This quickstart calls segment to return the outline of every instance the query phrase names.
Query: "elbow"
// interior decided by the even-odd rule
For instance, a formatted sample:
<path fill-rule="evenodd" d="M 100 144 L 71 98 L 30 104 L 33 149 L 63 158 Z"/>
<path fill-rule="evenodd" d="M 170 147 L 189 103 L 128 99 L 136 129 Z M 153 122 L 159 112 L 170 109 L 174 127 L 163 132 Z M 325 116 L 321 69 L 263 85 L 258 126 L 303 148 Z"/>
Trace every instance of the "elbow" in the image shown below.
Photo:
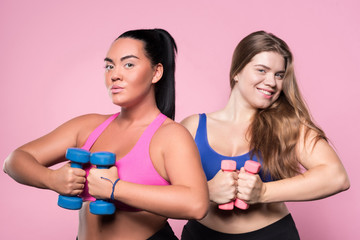
<path fill-rule="evenodd" d="M 7 159 L 5 159 L 3 166 L 3 172 L 6 174 L 8 174 L 9 170 L 9 161 L 10 161 L 8 157 Z"/>
<path fill-rule="evenodd" d="M 206 215 L 208 211 L 209 205 L 209 201 L 199 201 L 195 204 L 196 203 L 190 205 L 188 219 L 192 219 L 199 220 L 203 219 Z"/>
<path fill-rule="evenodd" d="M 12 176 L 13 170 L 14 172 L 14 167 L 16 164 L 16 160 L 17 160 L 15 156 L 16 154 L 16 150 L 14 151 L 7 156 L 3 164 L 3 172 L 9 175 L 10 176 Z"/>
<path fill-rule="evenodd" d="M 340 191 L 345 191 L 349 189 L 350 187 L 350 181 L 347 175 L 348 174 L 343 174 L 346 176 L 343 176 L 341 181 L 340 184 Z"/>
<path fill-rule="evenodd" d="M 7 174 L 6 165 L 6 160 L 3 165 L 3 171 L 6 175 Z"/>
<path fill-rule="evenodd" d="M 347 172 L 344 172 L 340 174 L 337 174 L 337 176 L 335 180 L 334 184 L 336 187 L 336 192 L 340 192 L 348 190 L 350 187 L 350 181 L 346 173 Z"/>
<path fill-rule="evenodd" d="M 189 201 L 188 208 L 188 215 L 187 219 L 191 219 L 200 220 L 204 218 L 207 215 L 210 204 L 209 196 L 208 191 L 203 191 L 205 192 L 196 196 L 198 197 L 193 198 L 192 201 Z M 192 195 L 195 196 L 197 195 Z"/>

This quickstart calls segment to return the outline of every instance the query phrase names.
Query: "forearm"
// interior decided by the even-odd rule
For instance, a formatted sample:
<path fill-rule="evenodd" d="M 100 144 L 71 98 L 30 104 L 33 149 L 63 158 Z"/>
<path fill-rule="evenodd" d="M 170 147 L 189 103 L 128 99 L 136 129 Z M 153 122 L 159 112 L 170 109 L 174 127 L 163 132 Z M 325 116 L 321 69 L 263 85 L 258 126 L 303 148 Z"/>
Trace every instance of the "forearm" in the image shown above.
<path fill-rule="evenodd" d="M 273 202 L 298 201 L 307 201 L 321 199 L 335 194 L 348 189 L 349 187 L 349 181 L 345 171 L 336 167 L 331 167 L 323 165 L 307 171 L 303 174 L 290 178 L 272 182 L 264 183 L 264 189 L 261 201 L 266 203 Z"/>
<path fill-rule="evenodd" d="M 35 158 L 28 153 L 24 151 L 18 149 L 11 153 L 5 161 L 3 168 L 4 172 L 6 173 L 16 181 L 23 184 L 39 188 L 48 189 L 50 188 L 49 183 L 50 183 L 49 178 L 52 170 L 38 163 Z"/>
<path fill-rule="evenodd" d="M 176 185 L 162 186 L 144 185 L 126 182 L 124 181 L 119 181 L 115 189 L 115 199 L 132 206 L 141 209 L 160 215 L 171 218 L 186 219 L 200 219 L 204 217 L 207 211 L 209 203 L 207 193 L 201 189 L 189 188 L 191 187 Z"/>

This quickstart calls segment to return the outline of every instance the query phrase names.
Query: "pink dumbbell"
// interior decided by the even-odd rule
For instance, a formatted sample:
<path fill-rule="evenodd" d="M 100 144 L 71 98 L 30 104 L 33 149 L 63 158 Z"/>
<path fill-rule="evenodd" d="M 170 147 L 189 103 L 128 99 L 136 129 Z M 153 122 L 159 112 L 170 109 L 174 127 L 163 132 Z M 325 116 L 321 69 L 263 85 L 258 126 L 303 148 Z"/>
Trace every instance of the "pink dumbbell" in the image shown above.
<path fill-rule="evenodd" d="M 236 170 L 236 162 L 232 160 L 222 160 L 221 165 L 221 167 L 222 171 L 227 172 L 232 172 Z M 219 209 L 226 210 L 232 210 L 234 207 L 234 201 L 231 201 L 231 202 L 219 205 L 218 204 Z"/>
<path fill-rule="evenodd" d="M 247 160 L 245 163 L 244 168 L 247 173 L 253 174 L 257 174 L 259 171 L 261 166 L 260 163 L 251 160 Z M 248 209 L 249 205 L 245 202 L 243 200 L 237 199 L 235 201 L 235 206 L 240 209 L 244 210 Z"/>

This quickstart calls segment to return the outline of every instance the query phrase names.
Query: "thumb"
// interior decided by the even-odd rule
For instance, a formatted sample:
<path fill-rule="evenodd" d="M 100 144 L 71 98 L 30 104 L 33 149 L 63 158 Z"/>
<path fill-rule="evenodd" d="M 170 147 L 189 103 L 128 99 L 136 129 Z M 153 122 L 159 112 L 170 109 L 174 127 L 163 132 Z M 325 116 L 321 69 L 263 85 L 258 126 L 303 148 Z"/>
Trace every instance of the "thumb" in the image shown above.
<path fill-rule="evenodd" d="M 246 171 L 245 171 L 244 167 L 242 167 L 239 172 L 238 177 L 240 179 L 244 179 Z"/>
<path fill-rule="evenodd" d="M 241 174 L 246 173 L 244 166 L 243 168 L 242 166 L 239 173 Z"/>

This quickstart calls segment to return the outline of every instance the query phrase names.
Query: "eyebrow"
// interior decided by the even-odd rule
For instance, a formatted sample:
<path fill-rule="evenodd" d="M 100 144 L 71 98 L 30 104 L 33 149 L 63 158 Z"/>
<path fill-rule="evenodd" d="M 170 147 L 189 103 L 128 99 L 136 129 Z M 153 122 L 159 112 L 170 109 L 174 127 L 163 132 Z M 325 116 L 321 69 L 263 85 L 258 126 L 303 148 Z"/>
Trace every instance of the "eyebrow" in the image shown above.
<path fill-rule="evenodd" d="M 138 59 L 140 58 L 134 55 L 127 55 L 125 56 L 121 58 L 120 57 L 120 61 L 123 61 L 130 58 L 134 58 Z M 107 57 L 103 60 L 109 62 L 114 63 L 114 62 L 111 58 L 107 58 Z"/>
<path fill-rule="evenodd" d="M 262 67 L 268 70 L 272 69 L 271 68 L 265 65 L 261 64 L 255 64 L 256 67 Z M 282 71 L 278 71 L 277 73 L 285 73 L 285 70 L 280 70 Z"/>

